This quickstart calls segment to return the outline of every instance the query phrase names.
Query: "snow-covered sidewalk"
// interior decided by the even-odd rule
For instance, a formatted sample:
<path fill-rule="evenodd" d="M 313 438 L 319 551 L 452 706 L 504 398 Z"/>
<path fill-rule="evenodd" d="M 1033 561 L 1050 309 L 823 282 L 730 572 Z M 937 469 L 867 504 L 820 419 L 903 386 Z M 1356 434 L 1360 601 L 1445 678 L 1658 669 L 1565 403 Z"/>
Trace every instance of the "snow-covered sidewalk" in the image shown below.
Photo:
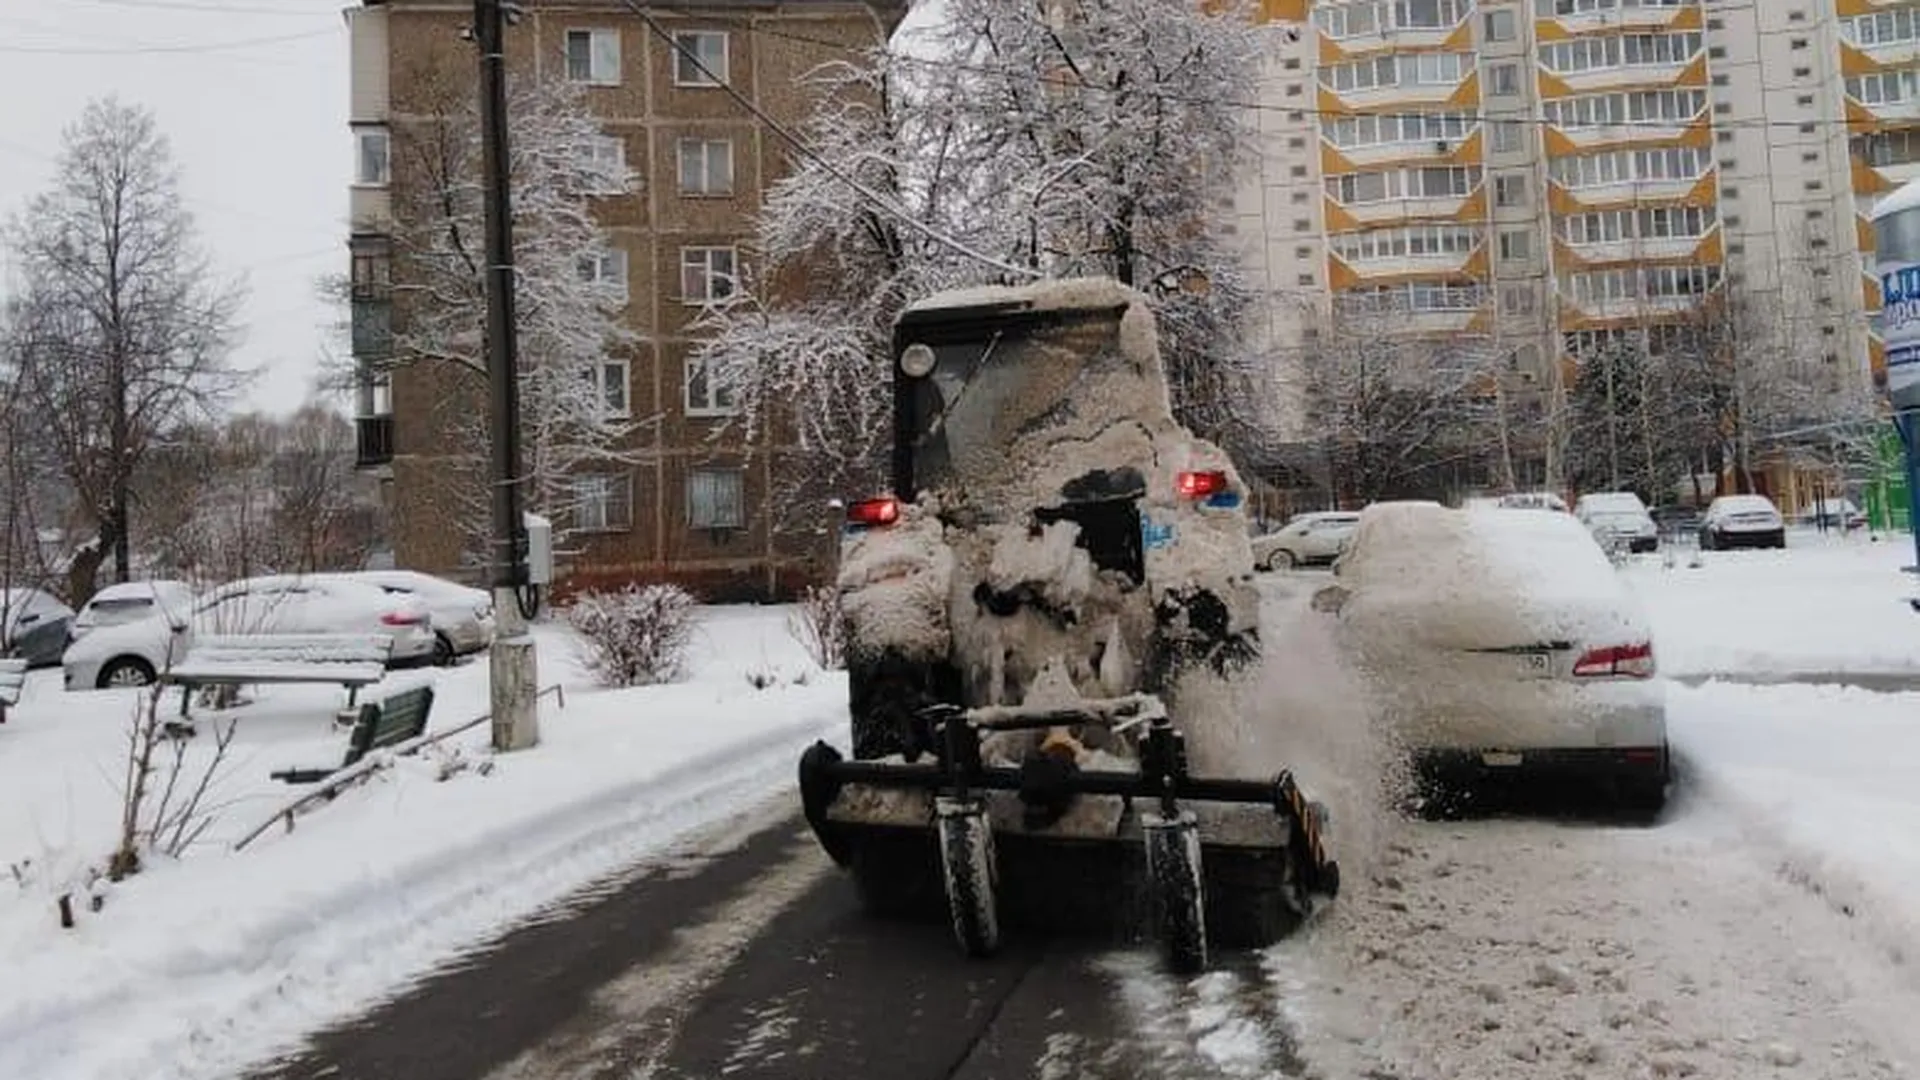
<path fill-rule="evenodd" d="M 819 672 L 786 633 L 784 607 L 706 610 L 687 682 L 618 692 L 594 688 L 576 663 L 565 631 L 538 630 L 542 684 L 566 687 L 566 708 L 543 698 L 541 746 L 511 755 L 490 755 L 485 724 L 449 741 L 445 753 L 402 760 L 285 832 L 277 825 L 242 852 L 230 842 L 299 792 L 267 777 L 275 767 L 337 763 L 345 738 L 330 727 L 341 693 L 321 687 L 271 689 L 241 709 L 232 760 L 211 800 L 225 806 L 215 826 L 184 860 L 163 860 L 111 890 L 98 914 L 80 904 L 77 928 L 60 930 L 53 899 L 112 849 L 132 692 L 65 694 L 57 672 L 35 673 L 27 698 L 0 730 L 0 785 L 11 807 L 0 823 L 0 860 L 15 869 L 0 898 L 0 1076 L 38 1078 L 220 1076 L 418 976 L 458 949 L 788 784 L 799 751 L 816 737 L 838 738 L 844 725 L 845 676 Z M 444 672 L 399 673 L 366 693 L 369 700 L 427 679 L 437 683 L 432 730 L 485 712 L 485 660 Z M 208 722 L 188 758 L 209 753 Z M 440 779 L 450 755 L 469 766 Z"/>
<path fill-rule="evenodd" d="M 1693 550 L 1678 551 L 1671 568 L 1661 555 L 1639 556 L 1624 572 L 1654 622 L 1660 667 L 1671 676 L 1722 674 L 1779 678 L 1805 673 L 1891 673 L 1920 675 L 1920 618 L 1905 601 L 1920 592 L 1920 582 L 1900 569 L 1915 560 L 1910 538 L 1898 533 L 1875 542 L 1859 532 L 1849 537 L 1794 530 L 1784 550 L 1698 552 L 1700 566 L 1690 566 Z"/>

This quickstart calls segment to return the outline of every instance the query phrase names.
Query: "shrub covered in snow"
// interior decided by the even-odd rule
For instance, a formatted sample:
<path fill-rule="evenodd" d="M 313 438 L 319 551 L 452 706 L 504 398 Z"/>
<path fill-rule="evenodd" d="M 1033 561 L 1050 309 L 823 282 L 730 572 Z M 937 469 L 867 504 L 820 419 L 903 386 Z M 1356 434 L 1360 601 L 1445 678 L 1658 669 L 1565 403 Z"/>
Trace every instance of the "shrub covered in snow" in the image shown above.
<path fill-rule="evenodd" d="M 839 670 L 846 666 L 846 633 L 838 589 L 832 585 L 807 587 L 788 619 L 788 631 L 807 651 L 810 657 L 824 670 Z"/>
<path fill-rule="evenodd" d="M 617 591 L 581 593 L 565 611 L 566 622 L 584 639 L 587 666 L 604 685 L 622 687 L 672 682 L 681 676 L 686 650 L 697 621 L 695 596 L 675 585 L 659 584 L 640 586 L 631 585 Z"/>

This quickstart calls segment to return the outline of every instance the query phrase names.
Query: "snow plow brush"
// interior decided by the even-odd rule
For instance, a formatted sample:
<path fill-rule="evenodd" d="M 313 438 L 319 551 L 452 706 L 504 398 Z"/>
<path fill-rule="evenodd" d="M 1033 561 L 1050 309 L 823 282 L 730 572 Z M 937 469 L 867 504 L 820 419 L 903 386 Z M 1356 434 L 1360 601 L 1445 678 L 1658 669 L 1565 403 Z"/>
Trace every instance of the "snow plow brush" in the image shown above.
<path fill-rule="evenodd" d="M 1136 694 L 1120 698 L 1076 701 L 1071 707 L 928 707 L 917 713 L 906 752 L 878 760 L 849 760 L 821 741 L 800 758 L 799 783 L 806 818 L 828 855 L 850 872 L 869 910 L 884 914 L 945 914 L 964 953 L 984 956 L 999 947 L 1004 926 L 1073 933 L 1104 930 L 1137 941 L 1146 928 L 1177 973 L 1204 969 L 1210 947 L 1261 947 L 1281 938 L 1339 889 L 1339 871 L 1324 847 L 1325 809 L 1307 801 L 1286 771 L 1267 781 L 1201 778 L 1188 775 L 1184 740 L 1154 695 Z M 1042 732 L 1049 739 L 1015 765 L 992 764 L 982 750 L 998 735 Z M 1091 726 L 1133 745 L 1134 755 L 1058 753 Z"/>

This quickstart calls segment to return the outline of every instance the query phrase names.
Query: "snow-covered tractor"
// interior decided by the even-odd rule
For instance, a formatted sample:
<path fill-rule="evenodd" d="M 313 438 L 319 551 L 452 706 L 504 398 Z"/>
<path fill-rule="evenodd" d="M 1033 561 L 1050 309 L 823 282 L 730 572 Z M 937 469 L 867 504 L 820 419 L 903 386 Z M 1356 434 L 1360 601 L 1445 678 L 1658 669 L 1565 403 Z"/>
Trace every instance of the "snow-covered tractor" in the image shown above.
<path fill-rule="evenodd" d="M 1142 295 L 1107 279 L 1085 279 L 945 292 L 911 305 L 895 324 L 892 494 L 849 505 L 838 580 L 848 639 L 852 759 L 821 741 L 802 756 L 799 781 L 806 816 L 826 852 L 850 872 L 868 908 L 882 912 L 944 909 L 964 950 L 981 955 L 997 948 L 1003 923 L 1063 929 L 1152 927 L 1176 970 L 1205 967 L 1209 943 L 1250 948 L 1272 943 L 1338 887 L 1338 869 L 1324 851 L 1324 811 L 1306 800 L 1288 772 L 1260 777 L 1235 768 L 1263 735 L 1234 703 L 1234 688 L 1259 665 L 1258 610 L 1241 479 L 1227 455 L 1174 421 L 1151 313 Z"/>

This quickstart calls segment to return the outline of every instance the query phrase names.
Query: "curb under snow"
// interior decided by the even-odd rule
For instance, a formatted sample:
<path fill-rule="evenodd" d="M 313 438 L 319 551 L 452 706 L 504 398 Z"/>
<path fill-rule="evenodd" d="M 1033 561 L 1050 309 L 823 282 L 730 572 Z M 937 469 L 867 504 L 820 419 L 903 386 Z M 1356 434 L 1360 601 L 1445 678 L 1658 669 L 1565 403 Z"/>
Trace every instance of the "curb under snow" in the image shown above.
<path fill-rule="evenodd" d="M 141 981 L 85 988 L 0 1021 L 0 1075 L 41 1078 L 142 1075 L 154 1079 L 223 1076 L 295 1044 L 307 1033 L 395 995 L 460 952 L 483 943 L 582 888 L 617 874 L 688 833 L 742 810 L 792 780 L 799 750 L 812 740 L 844 734 L 843 710 L 811 710 L 789 723 L 757 731 L 627 784 L 608 787 L 524 819 L 512 819 L 395 872 L 354 876 L 309 899 L 320 917 L 280 913 L 248 927 L 221 927 L 211 941 L 187 941 Z M 150 1038 L 112 1040 L 113 1060 L 85 1052 L 101 1025 L 124 1027 L 150 1019 Z M 200 998 L 193 1011 L 201 1018 L 180 1026 L 175 1015 L 141 1016 L 153 998 Z"/>

